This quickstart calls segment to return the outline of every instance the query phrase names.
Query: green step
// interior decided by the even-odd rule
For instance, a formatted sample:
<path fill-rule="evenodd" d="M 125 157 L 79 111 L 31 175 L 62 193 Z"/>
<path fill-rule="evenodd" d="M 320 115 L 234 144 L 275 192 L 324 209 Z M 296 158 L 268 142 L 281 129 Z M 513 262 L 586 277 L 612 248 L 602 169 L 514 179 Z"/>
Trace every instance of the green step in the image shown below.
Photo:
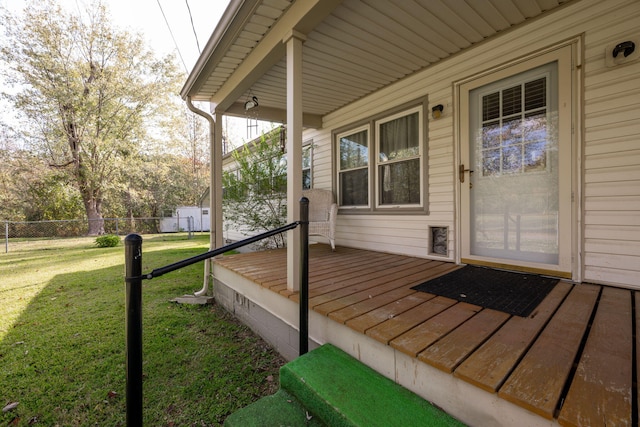
<path fill-rule="evenodd" d="M 291 395 L 281 388 L 278 392 L 271 396 L 267 396 L 227 417 L 224 423 L 224 427 L 278 427 L 282 426 L 293 427 L 301 426 L 318 427 L 328 427 L 317 418 L 313 416 Z"/>
<path fill-rule="evenodd" d="M 371 427 L 414 426 L 465 426 L 460 422 L 415 394 L 393 382 L 355 359 L 333 345 L 326 344 L 284 365 L 280 371 L 280 393 L 286 396 L 284 408 L 276 409 L 282 416 L 278 421 L 262 422 L 258 419 L 249 420 L 250 416 L 265 418 L 270 411 L 268 398 L 275 401 L 278 394 L 265 398 L 229 417 L 225 423 L 226 427 L 247 426 L 289 426 L 324 425 L 332 427 L 351 426 Z M 247 418 L 241 419 L 244 410 Z"/>

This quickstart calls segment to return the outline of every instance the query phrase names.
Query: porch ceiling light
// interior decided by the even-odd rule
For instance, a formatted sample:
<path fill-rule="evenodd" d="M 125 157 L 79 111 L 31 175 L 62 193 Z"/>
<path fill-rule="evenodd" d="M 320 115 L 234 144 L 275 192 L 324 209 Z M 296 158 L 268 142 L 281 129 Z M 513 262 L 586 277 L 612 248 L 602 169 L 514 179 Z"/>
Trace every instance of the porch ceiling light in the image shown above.
<path fill-rule="evenodd" d="M 435 105 L 437 106 L 432 107 L 432 117 L 433 119 L 437 119 L 441 117 L 443 111 L 443 107 L 444 108 L 442 104 Z"/>
<path fill-rule="evenodd" d="M 254 108 L 258 107 L 258 100 L 256 96 L 253 96 L 253 97 L 245 102 L 244 107 L 246 111 L 248 111 Z"/>

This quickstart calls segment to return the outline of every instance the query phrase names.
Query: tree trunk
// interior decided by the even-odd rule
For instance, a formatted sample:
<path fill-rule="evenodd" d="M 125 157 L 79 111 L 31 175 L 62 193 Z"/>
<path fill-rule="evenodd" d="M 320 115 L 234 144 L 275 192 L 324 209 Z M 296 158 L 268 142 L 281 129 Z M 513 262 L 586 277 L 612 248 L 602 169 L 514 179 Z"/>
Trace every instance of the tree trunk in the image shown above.
<path fill-rule="evenodd" d="M 101 202 L 94 199 L 84 201 L 87 216 L 88 220 L 88 236 L 94 236 L 101 235 L 105 234 L 104 225 L 104 220 L 102 216 L 101 209 Z"/>

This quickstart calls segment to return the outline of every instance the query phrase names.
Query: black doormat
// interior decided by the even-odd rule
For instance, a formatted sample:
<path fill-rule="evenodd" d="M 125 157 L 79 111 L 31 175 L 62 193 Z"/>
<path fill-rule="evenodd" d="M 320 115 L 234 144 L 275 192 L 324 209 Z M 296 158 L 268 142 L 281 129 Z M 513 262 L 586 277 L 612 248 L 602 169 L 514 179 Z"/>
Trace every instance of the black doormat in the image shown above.
<path fill-rule="evenodd" d="M 505 312 L 517 316 L 528 317 L 531 313 L 553 288 L 560 279 L 531 274 L 518 273 L 468 265 L 464 267 L 416 286 L 412 289 L 454 299 L 472 304 Z"/>

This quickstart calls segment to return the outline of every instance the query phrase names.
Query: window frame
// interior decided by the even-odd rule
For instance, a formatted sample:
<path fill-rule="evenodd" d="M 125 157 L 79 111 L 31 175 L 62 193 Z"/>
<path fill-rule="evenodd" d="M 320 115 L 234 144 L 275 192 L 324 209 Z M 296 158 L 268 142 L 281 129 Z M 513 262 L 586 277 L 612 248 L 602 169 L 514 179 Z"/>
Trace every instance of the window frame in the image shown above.
<path fill-rule="evenodd" d="M 370 124 L 366 123 L 336 134 L 335 136 L 336 146 L 336 163 L 337 173 L 336 171 L 337 202 L 339 208 L 347 209 L 368 210 L 371 206 L 371 193 L 370 189 L 371 179 L 371 138 L 371 133 Z M 341 174 L 358 170 L 364 170 L 365 168 L 367 171 L 368 182 L 367 186 L 368 192 L 367 205 L 341 205 L 342 197 Z M 345 136 L 359 133 L 364 131 L 367 131 L 367 162 L 366 166 L 361 166 L 345 169 L 341 169 L 341 149 L 340 145 L 341 139 Z"/>
<path fill-rule="evenodd" d="M 376 209 L 381 209 L 385 210 L 394 209 L 411 209 L 422 208 L 424 203 L 424 193 L 422 172 L 424 168 L 423 146 L 424 142 L 424 128 L 423 123 L 424 119 L 423 108 L 419 105 L 396 113 L 380 119 L 375 120 L 375 145 L 374 149 L 375 153 L 375 184 L 375 203 Z M 381 175 L 379 171 L 381 166 L 391 165 L 409 161 L 419 159 L 420 171 L 421 176 L 419 178 L 420 183 L 419 196 L 420 201 L 418 203 L 392 204 L 382 204 L 382 192 L 380 183 Z M 380 127 L 385 124 L 401 118 L 410 116 L 418 112 L 418 154 L 398 159 L 391 159 L 385 163 L 380 160 L 381 145 L 380 135 L 381 137 Z"/>
<path fill-rule="evenodd" d="M 426 96 L 403 104 L 343 127 L 334 130 L 332 134 L 334 175 L 335 179 L 334 187 L 337 196 L 338 214 L 405 215 L 428 215 L 428 123 L 428 100 Z M 416 204 L 396 204 L 384 205 L 380 203 L 381 199 L 379 180 L 379 125 L 389 122 L 398 118 L 410 115 L 417 112 L 419 116 L 418 122 L 419 129 L 418 154 L 411 159 L 418 158 L 420 163 L 420 202 Z M 346 135 L 357 133 L 364 130 L 368 130 L 368 163 L 367 168 L 368 186 L 368 205 L 340 205 L 342 197 L 341 191 L 340 174 L 345 171 L 340 170 L 340 138 Z M 408 158 L 397 161 L 407 161 Z"/>

